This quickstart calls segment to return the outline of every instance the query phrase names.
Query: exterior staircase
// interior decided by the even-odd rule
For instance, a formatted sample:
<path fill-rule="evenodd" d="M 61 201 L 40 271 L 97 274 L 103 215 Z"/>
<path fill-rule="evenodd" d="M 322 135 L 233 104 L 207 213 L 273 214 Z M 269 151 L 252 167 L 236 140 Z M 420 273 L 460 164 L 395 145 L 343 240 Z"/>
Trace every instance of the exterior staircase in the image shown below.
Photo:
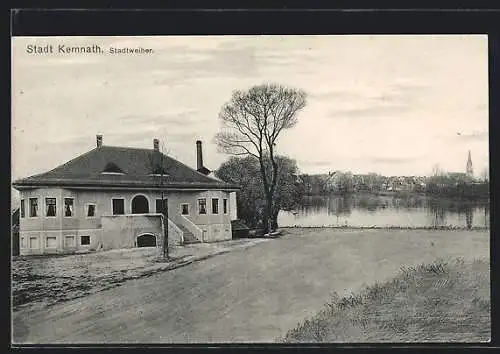
<path fill-rule="evenodd" d="M 180 228 L 183 233 L 184 244 L 188 244 L 201 243 L 201 241 L 196 238 L 193 234 L 193 233 L 188 230 L 187 228 L 182 225 L 178 224 L 177 226 Z"/>

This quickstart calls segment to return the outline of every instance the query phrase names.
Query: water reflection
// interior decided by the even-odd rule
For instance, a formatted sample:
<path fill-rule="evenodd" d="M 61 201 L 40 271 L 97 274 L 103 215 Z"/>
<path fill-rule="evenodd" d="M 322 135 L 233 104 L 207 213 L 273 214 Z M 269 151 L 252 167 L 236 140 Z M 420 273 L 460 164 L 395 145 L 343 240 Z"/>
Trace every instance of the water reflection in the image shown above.
<path fill-rule="evenodd" d="M 466 212 L 466 220 L 467 226 L 469 229 L 472 228 L 473 222 L 473 216 L 472 209 L 468 209 Z"/>
<path fill-rule="evenodd" d="M 478 202 L 468 202 L 455 200 L 435 199 L 422 196 L 411 196 L 403 198 L 385 196 L 363 195 L 353 195 L 344 197 L 337 196 L 321 197 L 306 197 L 303 204 L 293 213 L 282 212 L 279 217 L 279 224 L 283 226 L 332 226 L 336 225 L 369 226 L 458 226 L 471 228 L 475 226 L 489 227 L 489 205 L 488 201 Z"/>
<path fill-rule="evenodd" d="M 446 210 L 444 206 L 438 201 L 434 200 L 430 200 L 428 204 L 428 206 L 427 210 L 430 215 L 432 221 L 431 225 L 434 226 L 442 226 L 446 225 Z"/>

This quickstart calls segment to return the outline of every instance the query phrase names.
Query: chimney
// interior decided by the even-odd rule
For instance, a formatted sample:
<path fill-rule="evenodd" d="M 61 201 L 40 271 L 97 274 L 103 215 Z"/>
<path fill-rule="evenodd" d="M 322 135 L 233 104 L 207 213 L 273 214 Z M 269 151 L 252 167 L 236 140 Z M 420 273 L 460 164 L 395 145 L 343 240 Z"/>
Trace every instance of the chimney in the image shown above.
<path fill-rule="evenodd" d="M 154 151 L 159 151 L 159 139 L 156 139 L 156 137 L 153 141 L 153 145 Z"/>
<path fill-rule="evenodd" d="M 96 135 L 96 144 L 98 148 L 102 147 L 103 141 L 103 136 L 101 135 Z"/>
<path fill-rule="evenodd" d="M 197 161 L 197 170 L 201 170 L 203 167 L 202 147 L 202 142 L 199 140 L 197 141 L 196 142 Z"/>

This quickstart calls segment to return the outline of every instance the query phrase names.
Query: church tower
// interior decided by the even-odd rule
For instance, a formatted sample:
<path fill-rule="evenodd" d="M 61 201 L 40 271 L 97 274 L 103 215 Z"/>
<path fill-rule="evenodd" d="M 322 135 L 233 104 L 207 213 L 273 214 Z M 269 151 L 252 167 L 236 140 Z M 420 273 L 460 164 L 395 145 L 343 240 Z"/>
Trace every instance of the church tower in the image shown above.
<path fill-rule="evenodd" d="M 468 158 L 466 166 L 466 173 L 467 177 L 473 178 L 473 167 L 472 162 L 470 149 L 468 153 Z"/>

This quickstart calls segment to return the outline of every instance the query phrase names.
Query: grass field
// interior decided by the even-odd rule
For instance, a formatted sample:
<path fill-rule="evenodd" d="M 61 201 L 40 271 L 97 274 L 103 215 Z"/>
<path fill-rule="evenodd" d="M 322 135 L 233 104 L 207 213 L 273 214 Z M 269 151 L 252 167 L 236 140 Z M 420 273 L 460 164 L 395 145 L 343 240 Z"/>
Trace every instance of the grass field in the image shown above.
<path fill-rule="evenodd" d="M 334 342 L 349 341 L 356 342 L 410 340 L 414 341 L 437 340 L 448 341 L 472 338 L 476 341 L 488 339 L 489 323 L 482 316 L 481 308 L 489 298 L 489 289 L 487 261 L 471 262 L 475 259 L 489 259 L 489 231 L 403 230 L 293 229 L 284 229 L 280 238 L 238 249 L 173 270 L 124 281 L 118 286 L 37 309 L 30 306 L 13 312 L 13 339 L 15 343 L 35 344 L 70 343 L 270 343 L 284 336 L 290 341 L 309 341 L 311 336 L 292 336 L 289 331 L 307 318 L 311 319 L 325 308 L 325 304 L 332 303 L 332 293 L 337 292 L 339 302 L 351 294 L 363 294 L 363 289 L 376 283 L 381 287 L 400 273 L 403 265 L 406 274 L 416 274 L 414 278 L 401 278 L 393 288 L 389 286 L 378 299 L 379 305 L 369 305 L 370 296 L 361 296 L 364 306 L 359 305 L 359 296 L 352 297 L 353 306 L 337 312 L 352 315 L 354 323 L 348 318 L 339 320 L 338 325 L 345 325 L 345 332 L 332 321 L 334 327 L 322 326 L 333 333 L 318 331 L 318 338 Z M 418 332 L 413 322 L 419 316 L 430 326 L 438 326 L 437 318 L 447 311 L 439 302 L 467 305 L 463 319 L 452 318 L 436 333 Z M 86 266 L 78 267 L 78 272 L 89 271 L 96 275 L 109 265 L 111 270 L 127 269 L 131 262 L 117 251 L 117 263 L 109 264 L 107 259 L 84 258 Z M 66 275 L 70 257 L 63 257 L 53 268 L 33 266 L 32 274 Z M 442 266 L 430 267 L 429 279 L 421 276 L 427 268 L 418 268 L 419 264 L 435 264 L 438 259 Z M 399 324 L 392 332 L 383 332 L 378 326 Z M 464 266 L 454 263 L 459 257 L 464 259 Z M 412 293 L 411 289 L 421 283 L 423 287 Z M 401 284 L 406 281 L 410 284 L 406 290 Z M 367 327 L 358 324 L 362 318 Z M 481 327 L 483 332 L 479 333 L 475 324 Z"/>
<path fill-rule="evenodd" d="M 400 274 L 392 280 L 367 287 L 360 293 L 342 297 L 336 296 L 315 316 L 306 320 L 297 327 L 289 331 L 280 341 L 287 342 L 434 342 L 446 341 L 459 342 L 484 342 L 490 340 L 490 276 L 489 261 L 485 259 L 478 259 L 466 263 L 461 257 L 451 262 L 439 261 L 414 267 L 402 268 Z"/>

